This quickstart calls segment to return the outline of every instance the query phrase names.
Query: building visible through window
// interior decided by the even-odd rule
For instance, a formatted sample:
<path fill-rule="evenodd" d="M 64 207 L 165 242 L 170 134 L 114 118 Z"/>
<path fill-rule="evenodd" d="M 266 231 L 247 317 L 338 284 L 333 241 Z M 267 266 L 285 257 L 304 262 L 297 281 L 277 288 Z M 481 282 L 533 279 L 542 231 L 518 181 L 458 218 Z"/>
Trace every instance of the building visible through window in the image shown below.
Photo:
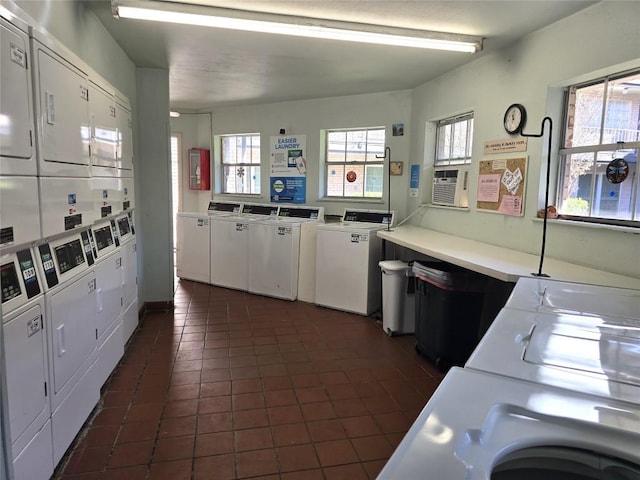
<path fill-rule="evenodd" d="M 472 151 L 473 128 L 474 118 L 473 111 L 465 114 L 443 119 L 437 122 L 435 166 L 440 166 L 459 165 L 471 163 Z"/>
<path fill-rule="evenodd" d="M 233 194 L 250 194 L 255 195 L 260 194 L 261 177 L 260 176 L 260 134 L 244 134 L 242 135 L 229 135 L 221 136 L 222 170 L 222 193 Z"/>
<path fill-rule="evenodd" d="M 334 198 L 383 198 L 384 167 L 385 133 L 384 127 L 373 127 L 356 129 L 330 130 L 326 132 L 326 160 L 325 164 L 326 196 Z"/>
<path fill-rule="evenodd" d="M 640 217 L 639 177 L 637 173 L 638 151 L 640 147 L 640 71 L 634 71 L 609 76 L 569 87 L 567 92 L 563 146 L 560 151 L 558 203 L 560 214 L 566 217 L 608 223 L 637 225 Z"/>

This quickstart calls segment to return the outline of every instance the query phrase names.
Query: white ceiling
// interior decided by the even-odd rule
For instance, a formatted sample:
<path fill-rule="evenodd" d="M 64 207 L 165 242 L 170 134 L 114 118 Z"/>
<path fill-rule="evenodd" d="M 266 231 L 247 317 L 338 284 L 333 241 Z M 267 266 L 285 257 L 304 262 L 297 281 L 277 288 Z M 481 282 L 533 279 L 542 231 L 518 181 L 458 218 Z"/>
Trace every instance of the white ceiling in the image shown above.
<path fill-rule="evenodd" d="M 408 89 L 413 88 L 478 57 L 508 45 L 529 33 L 596 3 L 590 0 L 254 0 L 196 0 L 181 2 L 333 20 L 338 20 L 481 36 L 485 39 L 483 51 L 475 54 L 456 53 L 397 47 L 390 47 L 227 30 L 124 19 L 113 19 L 109 0 L 94 0 L 86 2 L 136 65 L 141 67 L 168 68 L 170 73 L 170 102 L 173 110 L 187 110 L 230 105 L 254 104 Z"/>

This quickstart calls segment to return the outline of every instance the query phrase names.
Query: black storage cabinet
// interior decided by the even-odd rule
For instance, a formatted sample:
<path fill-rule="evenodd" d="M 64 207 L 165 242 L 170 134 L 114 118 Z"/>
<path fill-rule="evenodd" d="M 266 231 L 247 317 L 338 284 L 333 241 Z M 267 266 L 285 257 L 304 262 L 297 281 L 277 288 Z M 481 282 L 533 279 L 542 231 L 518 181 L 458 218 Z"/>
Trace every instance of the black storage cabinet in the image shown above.
<path fill-rule="evenodd" d="M 453 365 L 464 365 L 478 342 L 478 333 L 483 304 L 485 284 L 485 277 L 457 266 L 442 262 L 432 262 L 426 263 L 414 262 L 413 271 L 415 275 L 415 325 L 416 351 L 431 360 L 442 372 Z"/>

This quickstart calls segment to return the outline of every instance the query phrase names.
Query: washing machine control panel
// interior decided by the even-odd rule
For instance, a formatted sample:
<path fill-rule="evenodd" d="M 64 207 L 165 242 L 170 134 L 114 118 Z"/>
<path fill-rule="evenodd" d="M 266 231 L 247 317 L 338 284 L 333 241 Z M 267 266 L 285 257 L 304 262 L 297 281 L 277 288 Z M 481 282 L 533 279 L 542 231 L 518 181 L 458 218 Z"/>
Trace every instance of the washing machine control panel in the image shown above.
<path fill-rule="evenodd" d="M 32 298 L 41 292 L 31 252 L 29 249 L 21 251 L 4 256 L 2 265 L 0 265 L 1 304 L 4 304 L 9 301 L 18 298 L 26 293 L 25 301 Z"/>
<path fill-rule="evenodd" d="M 90 238 L 89 231 L 83 231 L 81 234 L 82 243 L 84 248 L 86 258 L 88 265 L 93 265 L 95 260 L 95 255 L 96 257 L 95 251 L 92 247 L 92 243 Z"/>
<path fill-rule="evenodd" d="M 385 225 L 389 225 L 393 224 L 394 216 L 395 212 L 372 211 L 368 210 L 345 210 L 343 217 L 343 222 L 365 223 Z"/>
<path fill-rule="evenodd" d="M 49 288 L 56 286 L 59 282 L 54 263 L 52 254 L 51 249 L 49 244 L 43 244 L 38 247 L 41 262 L 44 272 L 46 281 Z"/>
<path fill-rule="evenodd" d="M 242 211 L 243 214 L 261 215 L 268 216 L 277 216 L 279 207 L 270 205 L 247 205 L 245 204 Z"/>
<path fill-rule="evenodd" d="M 208 213 L 215 212 L 219 212 L 240 213 L 242 210 L 242 204 L 238 203 L 216 202 L 210 200 L 208 207 Z"/>
<path fill-rule="evenodd" d="M 112 219 L 110 222 L 112 231 L 114 236 L 114 240 L 116 247 L 119 247 L 120 245 L 120 238 L 118 233 L 118 229 L 116 228 L 116 224 L 115 220 Z"/>
<path fill-rule="evenodd" d="M 58 246 L 54 250 L 60 273 L 63 274 L 80 265 L 85 262 L 85 258 L 82 245 L 80 239 L 76 239 Z"/>
<path fill-rule="evenodd" d="M 117 219 L 117 226 L 119 235 L 121 240 L 132 234 L 132 231 L 130 225 L 128 216 L 122 216 Z"/>
<path fill-rule="evenodd" d="M 114 244 L 114 241 L 110 225 L 104 225 L 106 226 L 99 227 L 92 230 L 98 252 L 100 252 Z"/>
<path fill-rule="evenodd" d="M 321 216 L 321 208 L 300 208 L 284 207 L 280 207 L 278 216 L 282 217 L 308 219 L 318 220 Z"/>

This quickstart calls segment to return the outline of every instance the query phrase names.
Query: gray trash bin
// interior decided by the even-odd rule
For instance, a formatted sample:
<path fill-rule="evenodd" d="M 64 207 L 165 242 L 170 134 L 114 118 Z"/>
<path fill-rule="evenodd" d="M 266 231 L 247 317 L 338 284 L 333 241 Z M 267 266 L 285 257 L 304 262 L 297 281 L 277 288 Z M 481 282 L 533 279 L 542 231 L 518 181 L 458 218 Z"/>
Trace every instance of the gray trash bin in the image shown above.
<path fill-rule="evenodd" d="M 382 274 L 382 312 L 383 330 L 390 335 L 399 334 L 414 334 L 415 322 L 415 301 L 413 283 L 413 274 L 411 264 L 398 260 L 387 260 L 379 262 Z"/>

